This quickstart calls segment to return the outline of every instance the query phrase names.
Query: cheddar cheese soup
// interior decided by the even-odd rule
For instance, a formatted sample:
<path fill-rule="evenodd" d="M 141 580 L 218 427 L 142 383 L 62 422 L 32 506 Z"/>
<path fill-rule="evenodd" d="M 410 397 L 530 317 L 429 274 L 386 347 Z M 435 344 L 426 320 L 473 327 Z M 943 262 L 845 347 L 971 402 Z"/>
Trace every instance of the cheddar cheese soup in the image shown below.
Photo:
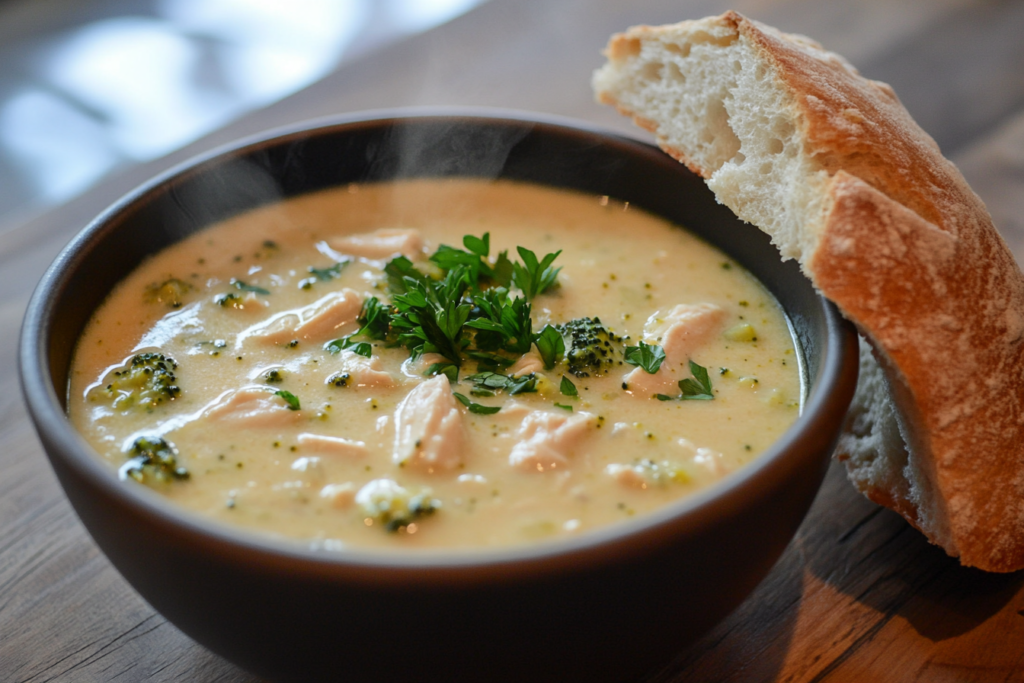
<path fill-rule="evenodd" d="M 576 534 L 653 510 L 714 482 L 757 456 L 786 430 L 799 414 L 802 390 L 798 356 L 784 314 L 764 288 L 730 259 L 684 231 L 637 209 L 611 200 L 504 181 L 448 179 L 355 185 L 295 198 L 230 219 L 153 256 L 120 284 L 89 322 L 77 348 L 70 387 L 69 418 L 123 480 L 152 487 L 183 506 L 225 522 L 325 547 L 476 547 L 515 544 Z"/>

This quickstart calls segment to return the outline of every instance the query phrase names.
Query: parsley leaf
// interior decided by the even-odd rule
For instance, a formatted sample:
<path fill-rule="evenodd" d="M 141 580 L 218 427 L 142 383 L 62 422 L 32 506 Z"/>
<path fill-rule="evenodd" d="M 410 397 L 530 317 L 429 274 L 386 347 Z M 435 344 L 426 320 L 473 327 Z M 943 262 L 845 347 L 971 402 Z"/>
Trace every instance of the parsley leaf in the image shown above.
<path fill-rule="evenodd" d="M 657 373 L 665 359 L 665 354 L 663 348 L 658 345 L 649 345 L 640 340 L 638 347 L 625 347 L 624 361 L 629 364 L 643 368 L 647 373 L 652 374 Z"/>
<path fill-rule="evenodd" d="M 570 412 L 573 412 L 573 406 L 564 404 L 554 403 L 553 405 L 558 408 L 566 410 Z"/>
<path fill-rule="evenodd" d="M 300 410 L 300 402 L 299 398 L 290 392 L 285 390 L 278 390 L 273 394 L 282 398 L 286 403 L 289 410 Z"/>
<path fill-rule="evenodd" d="M 467 397 L 457 392 L 453 392 L 453 396 L 461 403 L 468 408 L 471 413 L 486 415 L 497 413 L 501 410 L 501 406 L 487 406 L 473 402 Z"/>
<path fill-rule="evenodd" d="M 461 352 L 463 348 L 462 329 L 468 319 L 472 306 L 461 300 L 468 286 L 466 268 L 461 266 L 451 271 L 439 283 L 428 279 L 418 280 L 412 277 L 405 277 L 403 282 L 407 293 L 396 295 L 393 299 L 394 312 L 391 319 L 391 327 L 398 332 L 398 342 L 407 347 L 415 359 L 424 353 L 438 353 L 457 367 L 462 365 Z"/>
<path fill-rule="evenodd" d="M 351 262 L 349 259 L 344 261 L 338 262 L 333 265 L 326 268 L 317 268 L 313 266 L 307 267 L 307 271 L 313 276 L 304 279 L 299 282 L 300 289 L 309 289 L 318 281 L 329 281 L 339 276 L 343 268 Z"/>
<path fill-rule="evenodd" d="M 258 286 L 246 284 L 246 283 L 238 279 L 232 278 L 229 283 L 237 289 L 243 291 L 264 295 L 268 295 L 272 292 L 264 288 Z"/>
<path fill-rule="evenodd" d="M 370 297 L 364 301 L 361 311 L 357 319 L 361 326 L 355 334 L 361 334 L 370 339 L 381 340 L 387 339 L 390 328 L 390 307 L 382 303 L 375 297 Z"/>
<path fill-rule="evenodd" d="M 547 254 L 539 263 L 535 253 L 521 246 L 516 248 L 524 264 L 513 263 L 512 281 L 523 293 L 525 298 L 530 301 L 555 284 L 557 275 L 561 268 L 552 268 L 551 265 L 562 250 Z"/>
<path fill-rule="evenodd" d="M 682 392 L 681 400 L 710 400 L 714 399 L 712 388 L 708 373 L 706 368 L 690 360 L 689 365 L 690 370 L 694 377 L 693 379 L 688 378 L 680 381 L 678 384 Z"/>
<path fill-rule="evenodd" d="M 571 397 L 578 397 L 578 391 L 573 382 L 563 375 L 560 384 L 560 391 L 563 395 Z"/>
<path fill-rule="evenodd" d="M 443 374 L 448 378 L 450 383 L 455 385 L 458 381 L 459 368 L 454 364 L 446 362 L 439 362 L 431 365 L 424 374 L 430 376 L 434 376 L 439 374 Z"/>
<path fill-rule="evenodd" d="M 404 256 L 397 256 L 388 262 L 384 267 L 384 271 L 388 278 L 388 284 L 389 288 L 393 293 L 400 294 L 405 293 L 407 289 L 406 279 L 411 279 L 422 282 L 429 279 L 415 268 L 411 260 Z"/>
<path fill-rule="evenodd" d="M 678 385 L 682 393 L 678 398 L 662 394 L 656 394 L 655 398 L 662 401 L 677 400 L 714 400 L 714 395 L 708 373 L 706 368 L 690 360 L 688 364 L 693 377 L 678 381 Z"/>
<path fill-rule="evenodd" d="M 489 257 L 489 233 L 485 233 L 481 239 L 471 235 L 465 235 L 463 238 L 463 244 L 469 251 L 483 258 Z"/>
<path fill-rule="evenodd" d="M 466 380 L 474 384 L 477 389 L 484 390 L 498 391 L 502 390 L 506 391 L 511 395 L 536 392 L 537 379 L 533 373 L 517 377 L 511 377 L 497 373 L 488 371 L 467 376 Z"/>
<path fill-rule="evenodd" d="M 550 325 L 546 325 L 534 338 L 534 342 L 543 361 L 545 369 L 550 370 L 565 355 L 565 342 L 560 332 L 554 327 Z"/>

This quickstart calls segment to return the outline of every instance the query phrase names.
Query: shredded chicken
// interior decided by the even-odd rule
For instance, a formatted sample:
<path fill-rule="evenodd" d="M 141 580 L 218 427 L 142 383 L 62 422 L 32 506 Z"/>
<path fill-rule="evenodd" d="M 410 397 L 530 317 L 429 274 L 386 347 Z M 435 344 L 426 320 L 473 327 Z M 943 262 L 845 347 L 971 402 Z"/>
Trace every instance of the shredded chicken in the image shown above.
<path fill-rule="evenodd" d="M 393 461 L 401 466 L 408 466 L 429 474 L 439 470 L 450 470 L 462 462 L 465 436 L 461 413 L 456 404 L 448 378 L 440 375 L 420 384 L 407 395 L 398 406 L 395 413 L 395 438 Z"/>
<path fill-rule="evenodd" d="M 346 288 L 340 291 L 332 292 L 313 303 L 302 308 L 281 312 L 239 334 L 239 343 L 248 338 L 255 338 L 269 344 L 283 344 L 295 340 L 317 342 L 325 342 L 349 332 L 354 332 L 357 324 L 357 319 L 362 308 L 363 296 L 354 290 Z"/>
<path fill-rule="evenodd" d="M 370 259 L 383 259 L 400 254 L 409 258 L 413 259 L 421 254 L 423 247 L 423 241 L 419 231 L 414 229 L 386 228 L 369 233 L 346 236 L 329 240 L 328 243 L 331 248 L 343 254 Z"/>
<path fill-rule="evenodd" d="M 567 467 L 570 458 L 592 429 L 595 419 L 593 415 L 584 412 L 572 414 L 557 414 L 544 411 L 533 411 L 524 418 L 517 435 L 518 442 L 514 445 L 509 457 L 510 466 L 529 471 L 543 472 Z"/>
<path fill-rule="evenodd" d="M 665 359 L 657 373 L 652 374 L 639 367 L 626 374 L 623 379 L 628 391 L 637 396 L 648 398 L 655 394 L 678 394 L 678 381 L 690 376 L 688 362 L 696 349 L 710 341 L 720 332 L 725 315 L 724 311 L 715 304 L 679 304 L 666 314 L 656 313 L 649 318 L 644 329 L 644 339 L 646 343 L 660 345 L 665 353 Z"/>
<path fill-rule="evenodd" d="M 249 386 L 223 394 L 204 410 L 202 416 L 207 419 L 229 424 L 233 428 L 276 428 L 289 426 L 304 419 L 301 411 L 291 409 L 286 401 L 265 387 L 259 386 Z"/>

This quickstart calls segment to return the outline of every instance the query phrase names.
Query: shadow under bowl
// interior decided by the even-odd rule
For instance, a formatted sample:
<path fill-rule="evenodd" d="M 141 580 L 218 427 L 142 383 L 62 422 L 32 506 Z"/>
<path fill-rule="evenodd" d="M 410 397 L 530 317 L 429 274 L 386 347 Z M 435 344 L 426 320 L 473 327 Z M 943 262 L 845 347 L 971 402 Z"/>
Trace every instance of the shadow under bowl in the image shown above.
<path fill-rule="evenodd" d="M 376 112 L 308 124 L 212 153 L 167 173 L 128 195 L 85 228 L 64 250 L 43 277 L 26 312 L 20 351 L 22 385 L 30 412 L 54 470 L 86 529 L 130 584 L 161 614 L 200 644 L 259 675 L 278 680 L 624 680 L 657 667 L 732 611 L 766 575 L 796 531 L 817 492 L 856 383 L 857 335 L 831 304 L 818 296 L 793 262 L 783 263 L 765 235 L 718 204 L 702 180 L 653 146 L 573 122 L 515 113 L 444 110 Z M 805 362 L 806 398 L 803 414 L 778 442 L 749 465 L 702 492 L 642 517 L 566 540 L 478 552 L 383 553 L 364 550 L 319 551 L 218 525 L 176 507 L 146 487 L 122 483 L 66 420 L 66 399 L 70 362 L 84 324 L 116 284 L 146 257 L 217 221 L 270 202 L 334 186 L 425 176 L 462 176 L 513 179 L 611 197 L 683 225 L 748 268 L 777 298 L 788 316 Z"/>

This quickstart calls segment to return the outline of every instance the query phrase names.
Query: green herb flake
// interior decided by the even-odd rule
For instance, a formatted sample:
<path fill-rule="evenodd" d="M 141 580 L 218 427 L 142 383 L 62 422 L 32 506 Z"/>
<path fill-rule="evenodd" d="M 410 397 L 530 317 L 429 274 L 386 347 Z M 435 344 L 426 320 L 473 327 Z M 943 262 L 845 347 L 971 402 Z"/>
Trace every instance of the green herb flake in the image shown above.
<path fill-rule="evenodd" d="M 273 394 L 282 398 L 286 403 L 289 410 L 297 411 L 301 408 L 299 398 L 292 393 L 286 390 L 278 390 Z"/>
<path fill-rule="evenodd" d="M 710 400 L 714 399 L 712 388 L 708 373 L 706 368 L 690 360 L 689 365 L 693 378 L 688 378 L 680 381 L 679 386 L 682 392 L 681 400 Z"/>
<path fill-rule="evenodd" d="M 243 281 L 233 278 L 232 277 L 230 284 L 235 288 L 241 291 L 249 292 L 262 295 L 269 295 L 271 292 L 265 288 L 248 284 Z"/>
<path fill-rule="evenodd" d="M 573 412 L 573 406 L 564 404 L 554 403 L 554 406 L 561 409 L 569 411 L 569 412 Z"/>
<path fill-rule="evenodd" d="M 541 332 L 534 336 L 534 341 L 543 362 L 545 370 L 550 370 L 565 355 L 565 342 L 560 332 L 554 327 L 550 325 L 545 325 Z"/>
<path fill-rule="evenodd" d="M 563 375 L 560 384 L 560 391 L 563 395 L 571 397 L 578 397 L 578 391 L 573 382 Z"/>
<path fill-rule="evenodd" d="M 646 373 L 653 374 L 657 373 L 665 359 L 665 353 L 662 347 L 658 345 L 649 345 L 640 340 L 638 347 L 626 347 L 625 352 L 624 361 L 629 364 L 643 368 Z"/>
<path fill-rule="evenodd" d="M 496 413 L 501 410 L 501 406 L 487 406 L 473 402 L 469 398 L 462 394 L 457 392 L 453 392 L 453 396 L 461 403 L 472 413 L 484 415 L 488 415 Z"/>
<path fill-rule="evenodd" d="M 561 252 L 561 250 L 546 255 L 542 260 L 538 261 L 536 254 L 532 251 L 521 246 L 516 249 L 523 261 L 522 265 L 517 262 L 513 264 L 513 282 L 523 293 L 526 299 L 530 301 L 548 289 L 555 285 L 560 268 L 552 268 L 551 265 Z"/>

